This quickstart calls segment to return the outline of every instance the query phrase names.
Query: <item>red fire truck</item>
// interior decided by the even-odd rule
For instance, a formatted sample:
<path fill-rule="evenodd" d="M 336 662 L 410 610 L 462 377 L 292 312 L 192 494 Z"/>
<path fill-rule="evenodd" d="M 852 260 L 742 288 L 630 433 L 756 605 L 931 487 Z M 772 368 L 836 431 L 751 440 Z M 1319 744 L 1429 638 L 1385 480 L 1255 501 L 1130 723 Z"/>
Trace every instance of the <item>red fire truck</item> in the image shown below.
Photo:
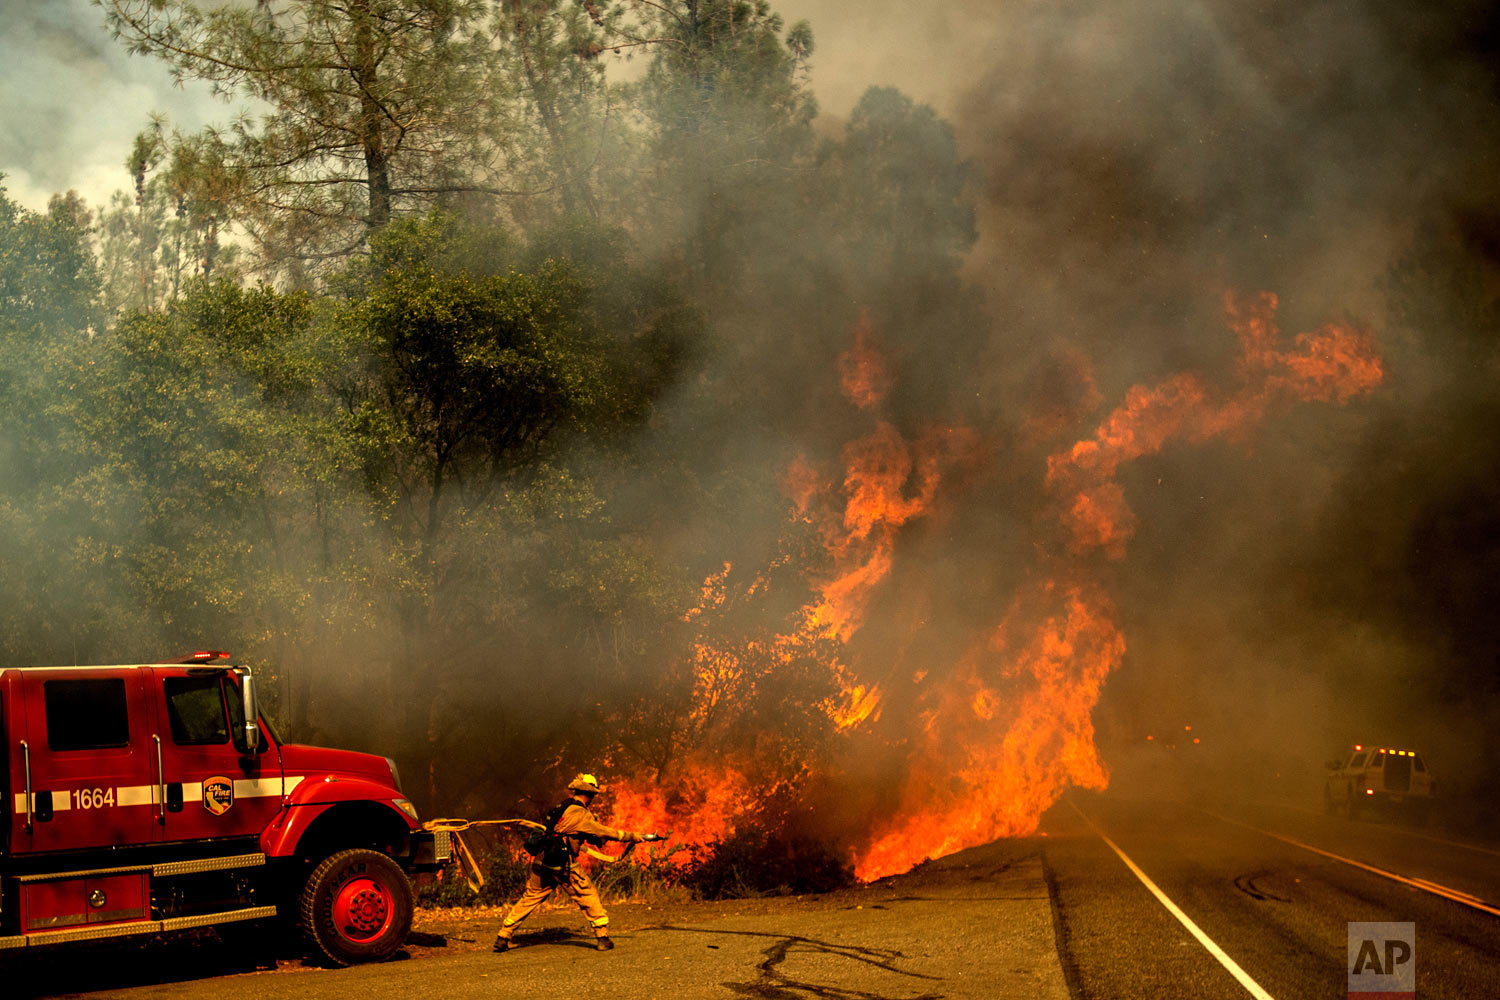
<path fill-rule="evenodd" d="M 437 869 L 449 856 L 448 836 L 422 831 L 413 805 L 404 797 L 393 760 L 367 754 L 282 743 L 258 711 L 251 670 L 229 664 L 226 653 L 202 652 L 175 662 L 116 666 L 0 668 L 0 808 L 0 956 L 4 950 L 275 918 L 294 920 L 321 954 L 337 965 L 378 960 L 398 949 L 409 930 L 413 903 L 408 873 Z"/>

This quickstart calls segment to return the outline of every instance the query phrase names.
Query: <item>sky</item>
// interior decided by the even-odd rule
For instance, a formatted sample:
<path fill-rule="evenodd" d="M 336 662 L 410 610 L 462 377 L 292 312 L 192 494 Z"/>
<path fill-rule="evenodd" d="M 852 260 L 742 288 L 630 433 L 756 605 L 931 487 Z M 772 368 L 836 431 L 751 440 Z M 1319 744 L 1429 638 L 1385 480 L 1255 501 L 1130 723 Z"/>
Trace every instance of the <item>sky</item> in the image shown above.
<path fill-rule="evenodd" d="M 125 163 L 135 135 L 147 126 L 153 113 L 166 114 L 174 125 L 189 131 L 211 122 L 227 120 L 226 105 L 211 96 L 205 84 L 176 88 L 164 63 L 128 55 L 104 28 L 102 11 L 83 0 L 0 0 L 0 66 L 4 67 L 5 100 L 0 103 L 0 172 L 9 195 L 27 208 L 43 210 L 51 194 L 75 190 L 92 205 L 105 204 L 111 193 L 131 186 Z"/>

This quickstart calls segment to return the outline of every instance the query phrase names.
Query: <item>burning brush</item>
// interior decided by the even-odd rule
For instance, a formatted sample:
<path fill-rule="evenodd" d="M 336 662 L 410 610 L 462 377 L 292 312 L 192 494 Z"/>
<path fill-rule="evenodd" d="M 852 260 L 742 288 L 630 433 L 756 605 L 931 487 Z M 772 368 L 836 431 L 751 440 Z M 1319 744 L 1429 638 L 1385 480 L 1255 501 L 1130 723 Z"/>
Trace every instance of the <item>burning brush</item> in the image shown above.
<path fill-rule="evenodd" d="M 1266 293 L 1245 299 L 1226 295 L 1224 312 L 1240 344 L 1233 385 L 1219 389 L 1192 372 L 1130 389 L 1090 436 L 1047 457 L 1043 480 L 1059 544 L 1039 546 L 1027 581 L 990 625 L 976 630 L 958 661 L 947 670 L 857 659 L 849 652 L 874 596 L 894 571 L 899 538 L 941 498 L 947 469 L 978 448 L 979 435 L 970 429 L 933 427 L 911 440 L 879 414 L 894 380 L 867 314 L 855 324 L 852 347 L 838 360 L 845 399 L 873 419 L 871 430 L 842 448 L 842 476 L 799 458 L 784 477 L 796 524 L 812 527 L 821 541 L 825 571 L 804 573 L 813 593 L 786 630 L 756 639 L 699 641 L 693 647 L 695 742 L 670 774 L 618 783 L 613 821 L 632 828 L 677 827 L 672 849 L 725 840 L 768 797 L 799 783 L 837 791 L 840 780 L 831 755 L 770 776 L 752 755 L 726 758 L 715 748 L 713 720 L 782 670 L 815 658 L 830 692 L 818 704 L 831 738 L 901 753 L 901 789 L 881 813 L 855 822 L 845 841 L 859 879 L 871 880 L 998 837 L 1028 835 L 1067 787 L 1103 788 L 1109 774 L 1095 747 L 1091 715 L 1108 675 L 1122 663 L 1126 644 L 1099 572 L 1100 562 L 1121 560 L 1138 525 L 1117 475 L 1125 464 L 1177 444 L 1245 435 L 1274 409 L 1299 402 L 1347 403 L 1381 385 L 1383 367 L 1368 331 L 1331 323 L 1284 343 L 1275 321 L 1277 298 Z M 769 571 L 735 583 L 728 565 L 705 582 L 704 601 L 683 620 L 700 624 L 728 603 L 748 604 L 770 589 Z M 878 731 L 885 691 L 867 677 L 911 676 L 912 725 L 895 734 Z M 769 664 L 759 672 L 745 669 L 747 659 Z"/>

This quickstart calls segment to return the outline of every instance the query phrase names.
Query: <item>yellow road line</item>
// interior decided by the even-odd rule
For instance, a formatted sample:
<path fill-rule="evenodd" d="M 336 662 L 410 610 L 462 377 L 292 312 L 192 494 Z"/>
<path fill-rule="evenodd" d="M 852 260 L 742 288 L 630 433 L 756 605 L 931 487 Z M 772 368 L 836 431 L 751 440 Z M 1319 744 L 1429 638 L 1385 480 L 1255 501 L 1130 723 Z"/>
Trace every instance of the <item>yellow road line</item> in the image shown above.
<path fill-rule="evenodd" d="M 1493 849 L 1477 845 L 1435 836 L 1417 831 L 1401 831 L 1412 837 L 1443 845 L 1486 854 L 1500 858 L 1500 850 Z"/>
<path fill-rule="evenodd" d="M 1405 836 L 1457 848 L 1500 857 L 1500 850 L 1476 844 L 1436 836 L 1416 830 L 1406 829 L 1384 822 L 1380 828 L 1393 831 Z M 1277 807 L 1311 816 L 1324 816 L 1323 810 L 1288 804 L 1278 804 Z"/>
<path fill-rule="evenodd" d="M 1177 906 L 1086 814 L 1069 798 L 1069 803 L 1091 829 L 1117 854 L 1127 867 L 1156 898 L 1241 985 L 1257 1000 L 1275 1000 L 1269 993 L 1258 984 Z"/>
<path fill-rule="evenodd" d="M 1205 810 L 1199 810 L 1224 822 L 1239 826 L 1328 858 L 1451 900 L 1496 916 L 1500 916 L 1500 909 L 1488 903 L 1481 898 L 1425 879 L 1404 876 L 1385 869 L 1358 861 L 1246 823 Z"/>

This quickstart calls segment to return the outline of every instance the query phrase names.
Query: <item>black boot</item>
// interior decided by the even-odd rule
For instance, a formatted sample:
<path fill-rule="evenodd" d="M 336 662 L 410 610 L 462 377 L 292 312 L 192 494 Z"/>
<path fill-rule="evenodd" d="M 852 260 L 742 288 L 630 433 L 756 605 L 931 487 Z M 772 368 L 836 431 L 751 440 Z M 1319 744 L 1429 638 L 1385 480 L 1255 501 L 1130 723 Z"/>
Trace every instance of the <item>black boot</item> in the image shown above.
<path fill-rule="evenodd" d="M 493 946 L 493 951 L 497 953 L 502 953 L 508 950 L 513 946 L 510 938 L 502 936 L 497 936 Z"/>
<path fill-rule="evenodd" d="M 614 949 L 614 944 L 610 937 L 602 935 L 596 938 L 596 949 L 600 951 L 607 951 Z"/>

